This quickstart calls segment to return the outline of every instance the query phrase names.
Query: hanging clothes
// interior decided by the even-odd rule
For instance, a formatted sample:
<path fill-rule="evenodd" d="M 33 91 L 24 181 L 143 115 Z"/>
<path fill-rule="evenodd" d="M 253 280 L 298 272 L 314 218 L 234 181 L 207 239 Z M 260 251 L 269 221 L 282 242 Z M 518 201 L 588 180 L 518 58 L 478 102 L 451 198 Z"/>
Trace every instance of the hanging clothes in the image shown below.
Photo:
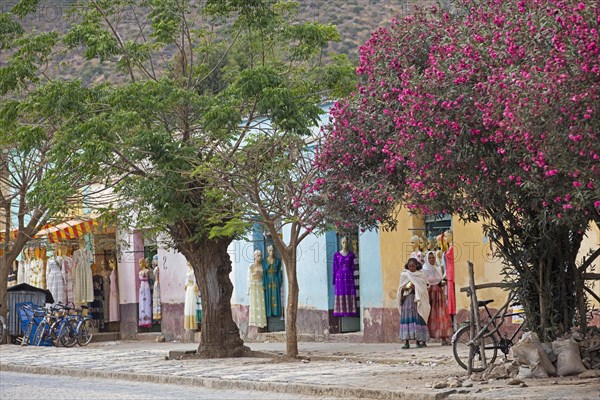
<path fill-rule="evenodd" d="M 139 313 L 138 326 L 143 327 L 150 328 L 152 325 L 152 308 L 151 301 L 152 301 L 150 288 L 149 281 L 149 270 L 146 268 L 142 268 L 139 273 L 140 282 L 139 293 Z"/>
<path fill-rule="evenodd" d="M 109 321 L 119 321 L 120 319 L 119 301 L 118 278 L 118 273 L 116 267 L 112 262 L 110 267 L 113 267 L 110 277 L 110 289 L 109 312 Z"/>
<path fill-rule="evenodd" d="M 358 316 L 356 304 L 356 292 L 354 278 L 354 266 L 355 254 L 351 252 L 344 254 L 337 252 L 334 254 L 333 267 L 333 282 L 335 287 L 334 292 L 334 305 L 333 316 Z"/>
<path fill-rule="evenodd" d="M 196 311 L 197 305 L 197 287 L 194 272 L 190 265 L 188 268 L 186 275 L 185 288 L 184 321 L 184 327 L 186 330 L 190 329 L 197 330 L 197 315 Z"/>
<path fill-rule="evenodd" d="M 448 312 L 451 316 L 456 314 L 456 306 L 455 283 L 455 267 L 454 250 L 454 246 L 452 244 L 445 253 L 446 267 L 446 272 L 447 286 L 446 284 L 447 298 Z"/>
<path fill-rule="evenodd" d="M 94 300 L 94 295 L 93 290 L 94 286 L 93 281 L 91 266 L 94 261 L 93 253 L 86 248 L 80 248 L 74 252 L 73 257 L 75 271 L 74 272 L 74 294 L 75 304 L 78 305 L 89 303 Z"/>
<path fill-rule="evenodd" d="M 265 292 L 265 299 L 266 317 L 279 317 L 282 315 L 281 302 L 281 288 L 283 279 L 282 275 L 281 262 L 279 259 L 275 258 L 272 264 L 268 263 L 267 259 L 262 259 L 263 275 L 263 285 Z"/>
<path fill-rule="evenodd" d="M 9 271 L 7 286 L 7 287 L 11 287 L 16 285 L 17 283 L 17 272 L 19 268 L 19 262 L 15 260 Z"/>
<path fill-rule="evenodd" d="M 160 273 L 158 264 L 156 265 L 153 270 L 154 277 L 154 281 L 152 297 L 152 317 L 154 321 L 161 321 L 161 298 L 159 277 L 159 273 Z"/>
<path fill-rule="evenodd" d="M 250 326 L 263 327 L 267 326 L 265 299 L 265 291 L 263 285 L 263 269 L 262 264 L 255 262 L 249 266 L 248 275 L 248 295 L 250 296 L 249 315 L 249 321 L 248 323 Z"/>
<path fill-rule="evenodd" d="M 66 304 L 66 297 L 64 279 L 58 263 L 56 259 L 52 259 L 48 261 L 48 275 L 47 279 L 48 287 L 56 303 Z"/>
<path fill-rule="evenodd" d="M 62 260 L 62 271 L 65 287 L 65 300 L 66 304 L 75 304 L 74 291 L 74 286 L 73 273 L 74 263 L 73 258 L 69 256 L 65 256 Z"/>

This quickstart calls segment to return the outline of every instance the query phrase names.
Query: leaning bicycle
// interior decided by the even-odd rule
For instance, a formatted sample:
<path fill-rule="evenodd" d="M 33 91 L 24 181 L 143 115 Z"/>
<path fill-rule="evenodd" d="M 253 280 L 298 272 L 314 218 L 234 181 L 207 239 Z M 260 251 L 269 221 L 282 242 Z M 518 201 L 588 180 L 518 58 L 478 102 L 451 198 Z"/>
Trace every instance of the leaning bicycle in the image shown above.
<path fill-rule="evenodd" d="M 457 330 L 452 337 L 453 355 L 458 364 L 463 368 L 468 370 L 468 361 L 470 348 L 473 347 L 472 372 L 480 372 L 484 370 L 483 357 L 484 353 L 486 364 L 492 364 L 496 360 L 499 350 L 503 353 L 505 359 L 519 334 L 525 328 L 525 322 L 521 323 L 515 331 L 510 336 L 507 334 L 501 335 L 499 329 L 504 323 L 507 317 L 515 317 L 524 321 L 525 312 L 521 311 L 508 313 L 507 305 L 513 302 L 515 296 L 512 292 L 507 303 L 493 316 L 487 306 L 494 300 L 488 300 L 478 301 L 478 308 L 484 308 L 487 318 L 480 322 L 480 330 L 476 333 L 474 338 L 471 337 L 471 323 L 469 322 Z M 479 342 L 483 340 L 483 353 Z"/>
<path fill-rule="evenodd" d="M 2 311 L 1 309 L 2 305 L 0 303 L 0 345 L 4 344 L 6 339 L 7 331 L 7 326 L 5 318 L 1 315 Z"/>

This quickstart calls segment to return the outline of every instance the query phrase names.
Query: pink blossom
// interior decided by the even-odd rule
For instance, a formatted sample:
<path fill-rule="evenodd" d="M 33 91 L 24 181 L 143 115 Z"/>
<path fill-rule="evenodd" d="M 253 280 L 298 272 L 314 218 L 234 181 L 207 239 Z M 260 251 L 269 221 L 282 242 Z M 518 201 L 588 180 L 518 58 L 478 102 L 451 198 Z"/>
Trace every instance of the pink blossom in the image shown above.
<path fill-rule="evenodd" d="M 558 171 L 554 169 L 550 169 L 552 170 L 547 170 L 545 173 L 545 175 L 549 177 L 558 174 Z"/>

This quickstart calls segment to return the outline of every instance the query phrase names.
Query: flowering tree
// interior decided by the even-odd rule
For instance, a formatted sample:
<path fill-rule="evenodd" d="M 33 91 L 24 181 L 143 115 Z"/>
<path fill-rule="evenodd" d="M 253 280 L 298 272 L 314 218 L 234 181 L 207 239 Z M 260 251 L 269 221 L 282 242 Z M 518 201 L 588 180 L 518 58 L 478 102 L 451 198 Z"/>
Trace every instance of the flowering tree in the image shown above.
<path fill-rule="evenodd" d="M 600 253 L 600 248 L 578 267 L 575 259 L 588 226 L 593 222 L 600 223 L 600 156 L 599 123 L 600 69 L 598 39 L 600 11 L 596 2 L 541 0 L 535 2 L 490 0 L 485 2 L 459 1 L 451 11 L 418 10 L 414 15 L 392 23 L 389 29 L 380 28 L 361 50 L 361 62 L 357 72 L 364 78 L 356 93 L 334 106 L 328 139 L 319 153 L 318 164 L 325 177 L 315 185 L 328 201 L 328 212 L 339 222 L 358 222 L 365 227 L 394 227 L 394 210 L 399 201 L 414 211 L 455 213 L 464 221 L 485 221 L 485 228 L 520 292 L 531 321 L 543 337 L 550 337 L 574 324 L 577 313 L 585 325 L 584 271 Z"/>

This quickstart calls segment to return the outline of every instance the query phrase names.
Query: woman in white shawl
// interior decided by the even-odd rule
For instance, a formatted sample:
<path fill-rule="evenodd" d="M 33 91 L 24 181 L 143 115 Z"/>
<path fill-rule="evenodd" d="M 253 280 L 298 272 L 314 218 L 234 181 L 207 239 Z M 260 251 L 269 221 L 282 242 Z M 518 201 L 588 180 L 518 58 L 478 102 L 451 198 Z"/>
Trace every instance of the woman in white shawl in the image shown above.
<path fill-rule="evenodd" d="M 425 256 L 425 262 L 422 270 L 426 277 L 429 286 L 428 291 L 431 308 L 430 314 L 427 323 L 430 338 L 442 338 L 442 345 L 450 345 L 450 339 L 453 333 L 452 323 L 451 321 L 442 287 L 446 285 L 446 281 L 443 277 L 439 267 L 437 266 L 435 253 L 429 250 Z"/>
<path fill-rule="evenodd" d="M 405 270 L 401 272 L 400 279 L 400 283 L 398 291 L 400 318 L 400 339 L 405 341 L 402 349 L 408 349 L 410 346 L 409 340 L 415 340 L 417 348 L 426 346 L 426 342 L 429 338 L 428 328 L 425 321 L 429 319 L 430 308 L 426 278 L 424 274 L 421 270 L 422 266 L 416 258 L 410 258 L 405 266 Z"/>

